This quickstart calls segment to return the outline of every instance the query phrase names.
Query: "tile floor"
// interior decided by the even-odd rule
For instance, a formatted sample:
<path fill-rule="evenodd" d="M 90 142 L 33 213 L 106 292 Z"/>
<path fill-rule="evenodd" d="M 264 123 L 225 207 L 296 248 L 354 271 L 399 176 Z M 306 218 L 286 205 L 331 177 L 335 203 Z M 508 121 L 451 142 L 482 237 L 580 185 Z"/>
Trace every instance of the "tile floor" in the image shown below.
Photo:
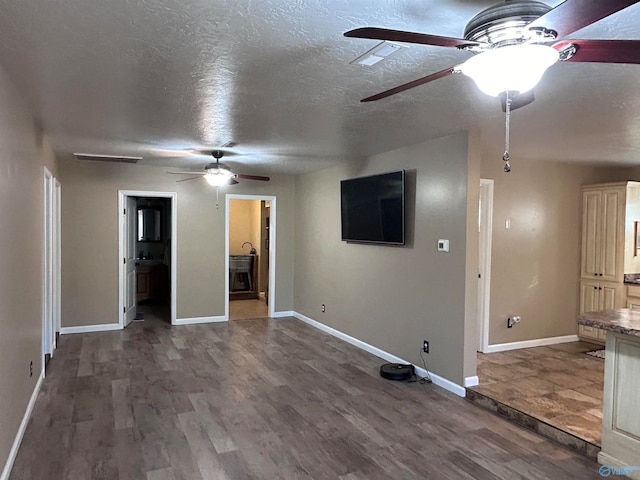
<path fill-rule="evenodd" d="M 584 352 L 603 347 L 585 342 L 570 343 L 487 354 L 478 353 L 478 373 L 480 384 L 472 390 L 534 417 L 560 429 L 596 445 L 600 445 L 601 435 L 604 360 L 588 356 Z"/>
<path fill-rule="evenodd" d="M 255 299 L 253 300 L 234 300 L 229 302 L 229 320 L 235 320 L 257 318 L 266 318 L 268 315 L 268 307 L 264 301 Z"/>

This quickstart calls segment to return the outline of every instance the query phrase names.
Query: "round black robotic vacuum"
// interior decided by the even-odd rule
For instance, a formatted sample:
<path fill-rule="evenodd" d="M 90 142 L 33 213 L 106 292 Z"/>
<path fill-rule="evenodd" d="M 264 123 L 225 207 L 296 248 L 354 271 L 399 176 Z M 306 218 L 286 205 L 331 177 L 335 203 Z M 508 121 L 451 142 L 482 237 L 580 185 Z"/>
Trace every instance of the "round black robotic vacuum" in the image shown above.
<path fill-rule="evenodd" d="M 380 366 L 380 374 L 383 378 L 393 380 L 397 380 L 401 381 L 410 380 L 414 377 L 415 371 L 413 365 L 407 364 L 388 363 Z"/>

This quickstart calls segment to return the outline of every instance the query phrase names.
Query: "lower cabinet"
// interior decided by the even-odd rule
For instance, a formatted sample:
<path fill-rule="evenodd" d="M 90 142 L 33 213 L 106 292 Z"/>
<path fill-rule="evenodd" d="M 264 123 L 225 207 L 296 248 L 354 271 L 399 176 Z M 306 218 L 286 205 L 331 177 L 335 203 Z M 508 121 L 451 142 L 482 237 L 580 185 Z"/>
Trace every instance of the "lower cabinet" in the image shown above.
<path fill-rule="evenodd" d="M 163 300 L 167 298 L 168 292 L 168 270 L 166 265 L 158 265 L 154 266 L 136 266 L 136 301 L 151 300 Z"/>
<path fill-rule="evenodd" d="M 626 306 L 626 308 L 635 309 L 640 308 L 640 286 L 636 285 L 627 285 Z"/>
<path fill-rule="evenodd" d="M 592 311 L 596 311 L 609 310 L 627 307 L 624 303 L 624 297 L 623 284 L 614 282 L 605 282 L 594 280 L 583 280 L 580 284 L 580 314 Z M 604 342 L 606 338 L 606 331 L 597 328 L 580 325 L 578 329 L 578 335 L 588 340 L 595 340 L 600 342 Z"/>

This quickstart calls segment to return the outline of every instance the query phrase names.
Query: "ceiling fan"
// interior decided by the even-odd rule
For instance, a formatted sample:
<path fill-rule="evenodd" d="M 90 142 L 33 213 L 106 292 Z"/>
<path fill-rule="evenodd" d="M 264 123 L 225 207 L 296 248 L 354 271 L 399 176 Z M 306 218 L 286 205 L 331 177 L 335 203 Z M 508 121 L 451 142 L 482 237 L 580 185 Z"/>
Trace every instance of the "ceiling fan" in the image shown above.
<path fill-rule="evenodd" d="M 214 150 L 210 153 L 216 161 L 205 166 L 204 171 L 194 171 L 168 172 L 168 174 L 181 175 L 195 175 L 190 178 L 181 179 L 176 182 L 180 182 L 192 180 L 204 177 L 209 184 L 217 187 L 225 185 L 234 185 L 239 183 L 238 179 L 265 181 L 269 181 L 270 177 L 262 176 L 233 173 L 227 165 L 220 163 L 220 159 L 224 156 L 223 150 Z"/>
<path fill-rule="evenodd" d="M 466 25 L 463 38 L 449 37 L 372 27 L 359 28 L 345 33 L 346 37 L 374 39 L 383 41 L 411 43 L 455 48 L 476 54 L 463 63 L 434 73 L 363 99 L 362 102 L 377 101 L 455 73 L 462 73 L 472 78 L 481 91 L 492 96 L 501 97 L 503 108 L 506 114 L 504 163 L 504 172 L 511 171 L 509 148 L 509 122 L 511 110 L 527 105 L 534 101 L 533 89 L 547 69 L 558 61 L 640 64 L 640 40 L 588 40 L 562 39 L 578 30 L 639 2 L 640 0 L 566 0 L 554 8 L 536 0 L 506 0 L 478 13 Z"/>
<path fill-rule="evenodd" d="M 553 8 L 539 1 L 527 0 L 507 0 L 482 11 L 472 18 L 466 25 L 463 38 L 446 37 L 420 33 L 372 27 L 359 28 L 345 33 L 346 37 L 362 38 L 456 48 L 477 54 L 463 63 L 426 76 L 361 100 L 365 102 L 380 100 L 455 73 L 462 73 L 472 78 L 481 91 L 490 95 L 503 97 L 503 109 L 511 96 L 511 110 L 533 102 L 534 98 L 531 90 L 540 79 L 546 69 L 558 61 L 640 64 L 640 40 L 562 40 L 567 36 L 578 30 L 636 3 L 640 0 L 567 0 Z"/>

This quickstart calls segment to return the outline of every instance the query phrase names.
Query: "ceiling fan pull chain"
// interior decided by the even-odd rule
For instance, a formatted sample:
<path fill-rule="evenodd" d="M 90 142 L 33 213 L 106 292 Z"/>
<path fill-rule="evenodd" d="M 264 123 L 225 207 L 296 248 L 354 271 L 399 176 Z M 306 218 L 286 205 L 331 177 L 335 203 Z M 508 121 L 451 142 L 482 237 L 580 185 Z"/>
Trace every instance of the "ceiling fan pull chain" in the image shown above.
<path fill-rule="evenodd" d="M 216 187 L 216 209 L 219 209 L 219 187 Z"/>
<path fill-rule="evenodd" d="M 505 131 L 505 150 L 502 158 L 505 163 L 503 170 L 506 174 L 511 171 L 509 149 L 510 133 L 509 129 L 510 125 L 511 99 L 510 92 L 506 91 L 506 106 L 505 110 L 506 114 Z"/>

